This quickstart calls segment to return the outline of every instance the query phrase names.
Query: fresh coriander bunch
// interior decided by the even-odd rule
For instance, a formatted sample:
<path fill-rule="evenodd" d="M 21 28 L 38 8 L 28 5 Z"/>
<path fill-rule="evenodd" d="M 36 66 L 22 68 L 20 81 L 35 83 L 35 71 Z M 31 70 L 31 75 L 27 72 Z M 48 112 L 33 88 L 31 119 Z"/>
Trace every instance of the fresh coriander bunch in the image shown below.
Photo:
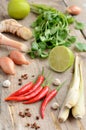
<path fill-rule="evenodd" d="M 70 16 L 69 18 L 68 15 L 63 14 L 62 12 L 58 11 L 57 10 L 47 6 L 41 5 L 37 5 L 37 6 L 33 4 L 31 4 L 31 8 L 33 12 L 38 13 L 39 15 L 36 20 L 37 21 L 33 22 L 32 26 L 33 30 L 33 35 L 35 40 L 34 41 L 32 44 L 31 51 L 29 53 L 32 58 L 39 57 L 44 58 L 48 57 L 50 49 L 51 49 L 56 46 L 62 46 L 60 45 L 69 46 L 76 41 L 76 38 L 75 37 L 70 35 L 69 24 L 75 22 L 73 21 L 74 19 Z"/>

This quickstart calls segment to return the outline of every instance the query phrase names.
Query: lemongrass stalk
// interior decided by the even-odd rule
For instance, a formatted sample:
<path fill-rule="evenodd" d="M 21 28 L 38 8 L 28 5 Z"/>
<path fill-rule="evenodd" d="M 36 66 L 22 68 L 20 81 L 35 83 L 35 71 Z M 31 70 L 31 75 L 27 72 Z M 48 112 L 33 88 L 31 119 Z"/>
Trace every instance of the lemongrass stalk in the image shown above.
<path fill-rule="evenodd" d="M 69 115 L 70 109 L 66 107 L 65 108 L 64 104 L 60 111 L 58 117 L 59 122 L 62 123 L 66 121 Z"/>
<path fill-rule="evenodd" d="M 67 96 L 65 103 L 65 107 L 69 108 L 69 109 L 76 105 L 77 102 L 79 97 L 79 88 L 80 80 L 79 67 L 79 58 L 80 57 L 76 56 L 75 60 L 74 73 L 72 81 L 70 85 L 70 86 Z"/>
<path fill-rule="evenodd" d="M 80 94 L 79 99 L 77 103 L 72 109 L 72 114 L 75 118 L 79 118 L 79 119 L 83 117 L 85 114 L 85 103 L 84 90 L 83 78 L 82 71 L 82 64 L 80 61 L 80 92 L 79 90 Z"/>

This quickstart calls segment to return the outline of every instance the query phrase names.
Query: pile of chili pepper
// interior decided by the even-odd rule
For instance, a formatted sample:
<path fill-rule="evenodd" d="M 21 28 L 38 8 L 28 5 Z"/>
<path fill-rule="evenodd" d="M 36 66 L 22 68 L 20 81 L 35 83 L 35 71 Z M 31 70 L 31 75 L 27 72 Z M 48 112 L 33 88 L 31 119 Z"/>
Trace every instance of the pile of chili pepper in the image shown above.
<path fill-rule="evenodd" d="M 43 73 L 40 75 L 39 75 L 35 83 L 34 82 L 30 82 L 21 87 L 20 89 L 16 91 L 6 98 L 5 97 L 5 101 L 24 101 L 23 104 L 29 104 L 39 101 L 44 98 L 43 102 L 42 102 L 40 110 L 41 112 L 41 117 L 44 118 L 44 113 L 46 106 L 50 100 L 52 100 L 56 95 L 59 90 L 63 85 L 65 83 L 63 83 L 55 89 L 54 89 L 50 91 L 49 90 L 49 85 L 44 85 L 46 82 L 46 80 L 43 74 Z"/>

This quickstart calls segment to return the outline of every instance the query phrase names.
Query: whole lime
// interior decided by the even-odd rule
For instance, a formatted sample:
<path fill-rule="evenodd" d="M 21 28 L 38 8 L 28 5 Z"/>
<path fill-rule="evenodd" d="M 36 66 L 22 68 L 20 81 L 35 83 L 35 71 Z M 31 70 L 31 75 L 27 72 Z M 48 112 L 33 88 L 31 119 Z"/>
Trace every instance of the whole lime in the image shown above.
<path fill-rule="evenodd" d="M 8 12 L 9 16 L 15 19 L 22 19 L 26 17 L 28 15 L 30 11 L 30 7 L 29 3 L 25 0 L 10 0 L 8 4 Z"/>

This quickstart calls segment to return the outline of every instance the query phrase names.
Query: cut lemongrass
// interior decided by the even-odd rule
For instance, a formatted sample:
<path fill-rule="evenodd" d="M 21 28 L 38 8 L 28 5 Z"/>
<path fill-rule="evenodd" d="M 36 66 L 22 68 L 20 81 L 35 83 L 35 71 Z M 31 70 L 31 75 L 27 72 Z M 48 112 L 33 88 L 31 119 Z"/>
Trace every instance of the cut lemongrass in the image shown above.
<path fill-rule="evenodd" d="M 58 118 L 59 122 L 62 123 L 66 121 L 69 115 L 69 113 L 70 109 L 64 106 L 63 106 L 60 111 Z"/>
<path fill-rule="evenodd" d="M 75 61 L 74 72 L 72 81 L 69 89 L 68 92 L 65 103 L 65 107 L 69 108 L 69 109 L 75 106 L 78 100 L 79 96 L 79 88 L 80 80 L 79 67 L 79 58 L 80 57 L 76 56 Z"/>
<path fill-rule="evenodd" d="M 77 103 L 72 109 L 72 113 L 73 117 L 81 119 L 79 118 L 82 118 L 85 114 L 85 103 L 84 90 L 83 78 L 82 71 L 82 62 L 80 62 L 80 89 L 79 90 L 80 94 L 79 99 Z"/>

